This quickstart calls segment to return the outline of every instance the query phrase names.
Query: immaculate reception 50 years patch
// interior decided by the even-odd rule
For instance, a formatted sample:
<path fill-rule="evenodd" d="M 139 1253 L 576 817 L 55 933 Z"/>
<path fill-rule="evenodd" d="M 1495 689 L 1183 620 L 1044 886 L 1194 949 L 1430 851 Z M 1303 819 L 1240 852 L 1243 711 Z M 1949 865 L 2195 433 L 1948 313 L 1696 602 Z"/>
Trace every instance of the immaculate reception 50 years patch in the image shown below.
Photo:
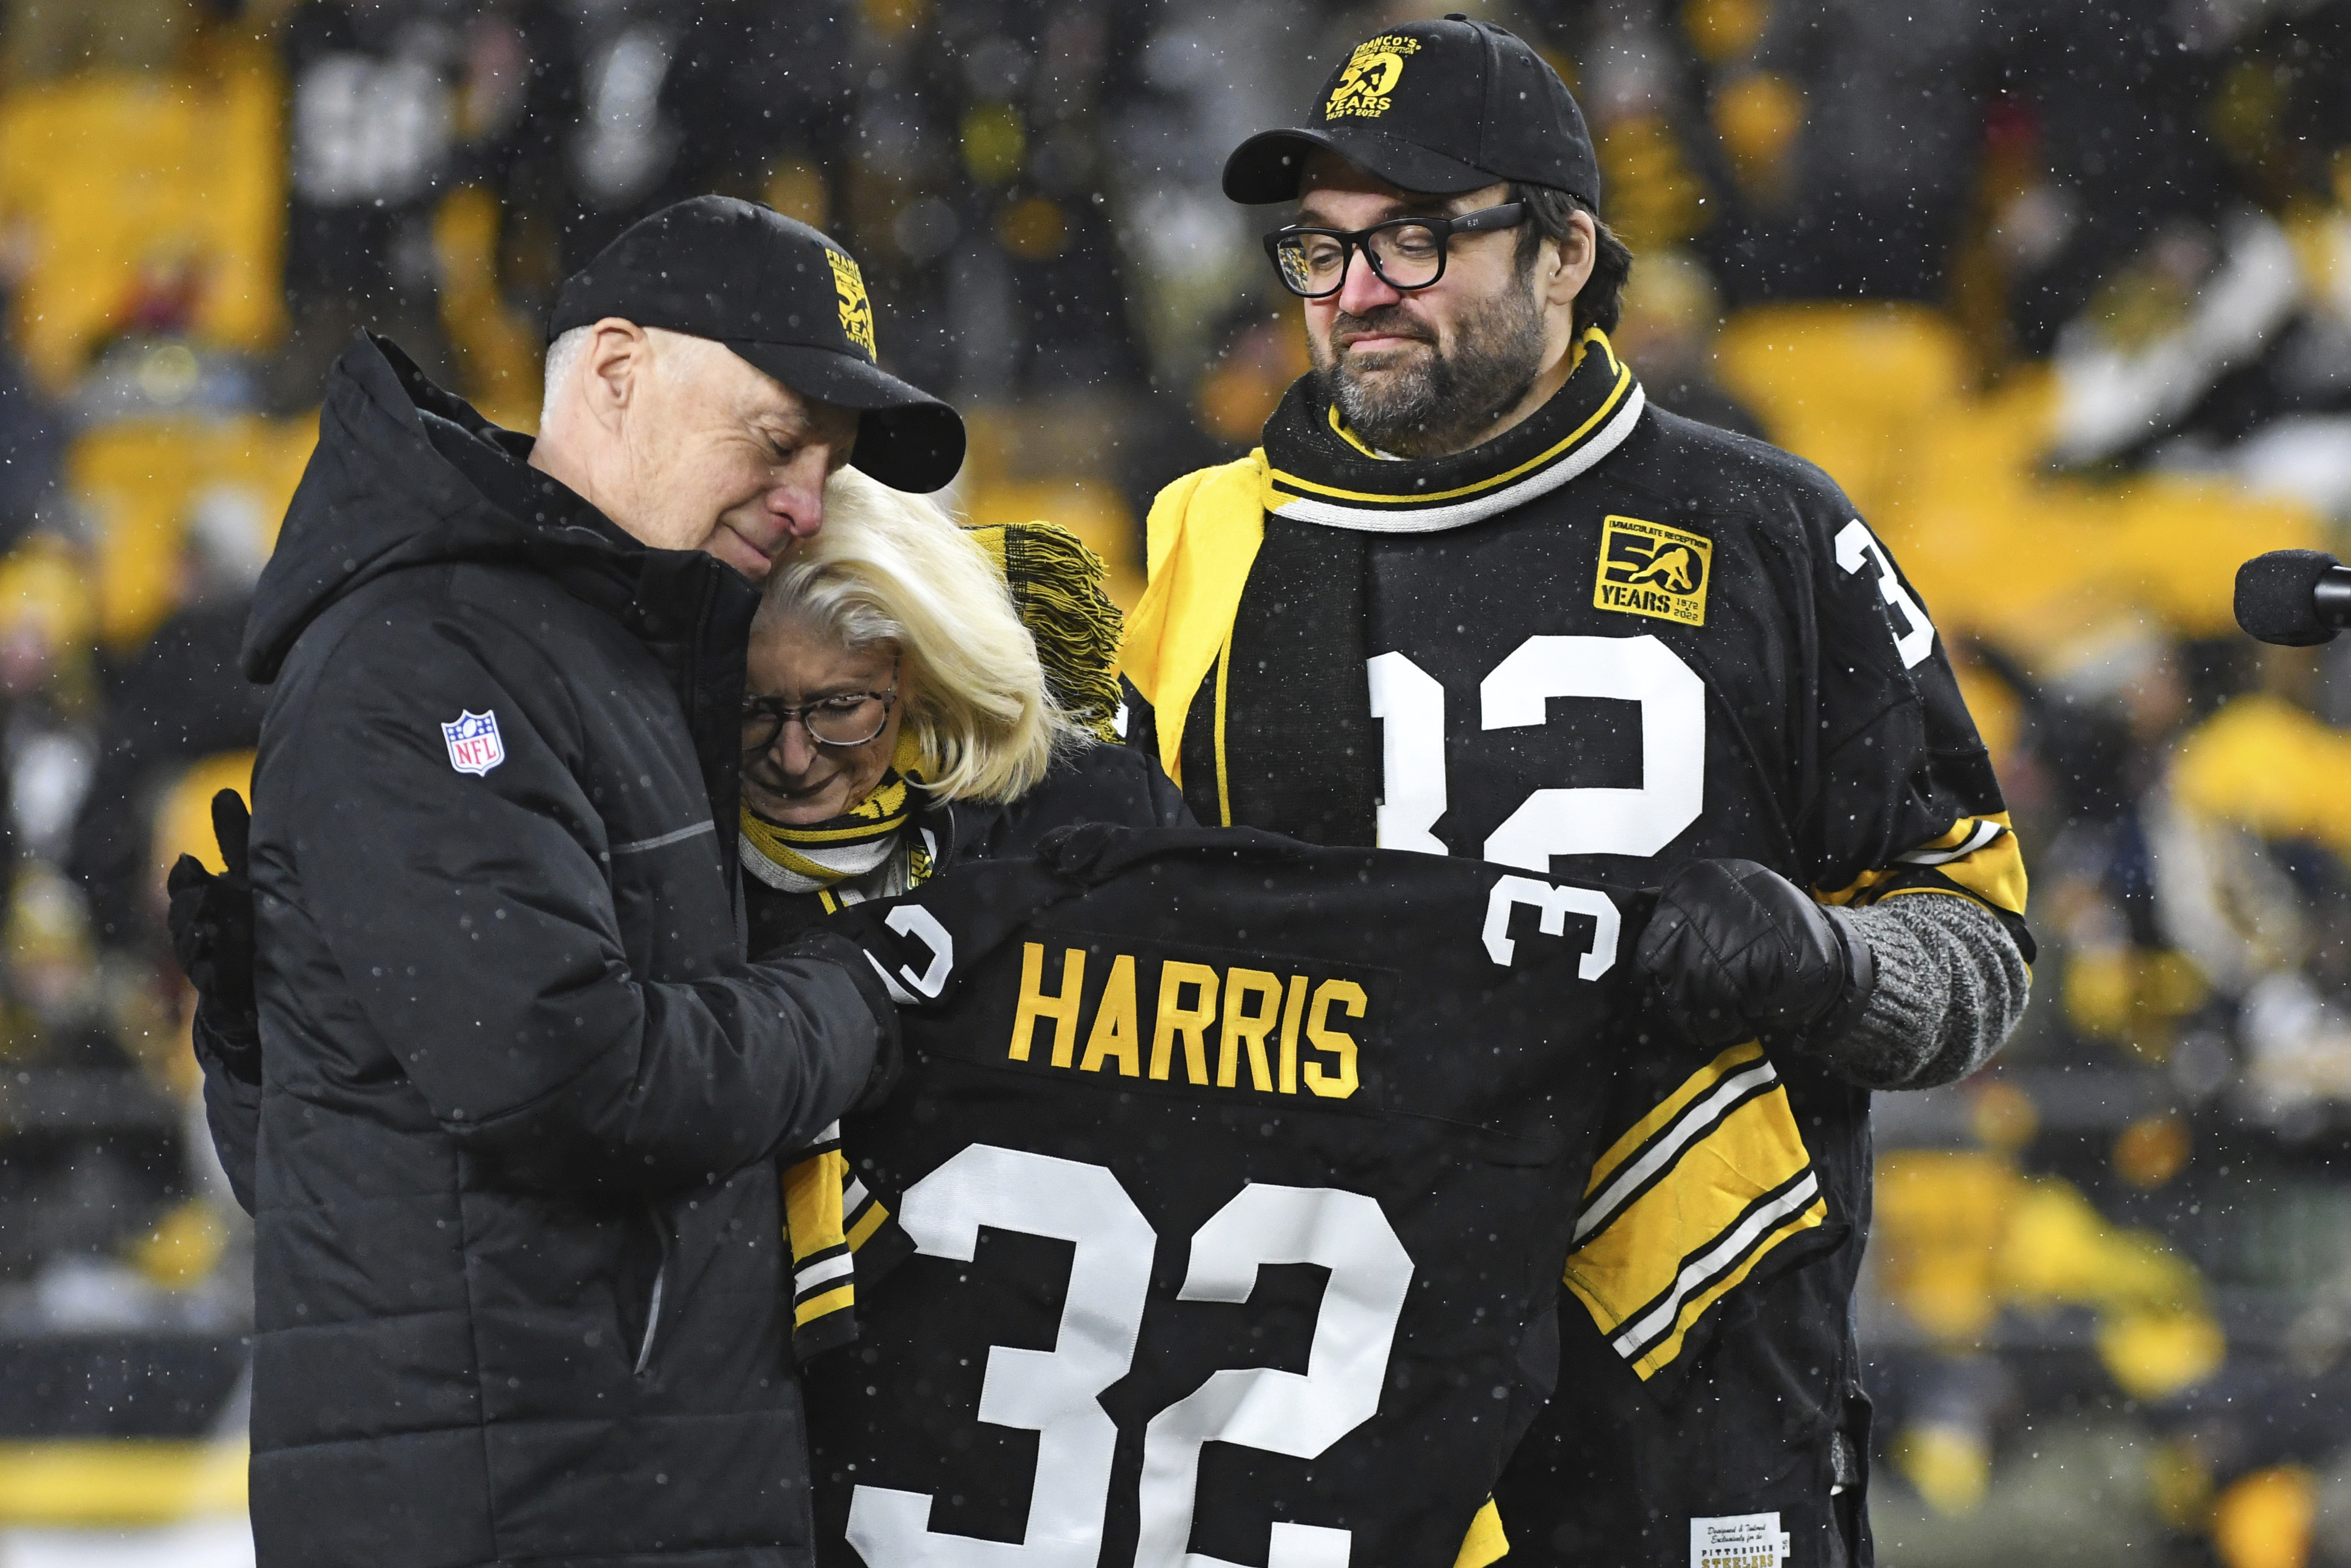
<path fill-rule="evenodd" d="M 1711 561 L 1711 541 L 1703 536 L 1635 517 L 1612 515 L 1605 517 L 1594 600 L 1595 608 L 1665 619 L 1693 627 L 1703 625 Z"/>

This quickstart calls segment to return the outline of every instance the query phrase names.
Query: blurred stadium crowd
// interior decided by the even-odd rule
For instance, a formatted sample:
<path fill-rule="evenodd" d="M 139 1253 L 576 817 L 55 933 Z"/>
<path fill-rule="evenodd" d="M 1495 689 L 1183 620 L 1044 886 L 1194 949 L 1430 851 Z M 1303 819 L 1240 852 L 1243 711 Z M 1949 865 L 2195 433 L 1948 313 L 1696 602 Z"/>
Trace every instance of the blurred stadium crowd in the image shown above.
<path fill-rule="evenodd" d="M 2035 871 L 2036 1001 L 1999 1065 L 1953 1090 L 1879 1099 L 1880 1181 L 1865 1339 L 1876 1359 L 1880 1550 L 1904 1564 L 2052 1560 L 2283 1568 L 2351 1561 L 2351 653 L 2256 649 L 2229 622 L 2233 566 L 2271 547 L 2332 547 L 2351 516 L 2351 0 L 1532 0 L 1484 11 L 1541 44 L 1579 93 L 1603 149 L 1607 215 L 1639 256 L 1617 343 L 1667 406 L 1782 443 L 1827 467 L 1905 563 L 1961 665 Z M 1140 587 L 1139 520 L 1160 484 L 1243 450 L 1305 358 L 1294 315 L 1250 242 L 1272 219 L 1226 204 L 1216 173 L 1240 134 L 1292 117 L 1347 40 L 1416 9 L 1295 0 L 6 0 L 0 16 L 0 1527 L 155 1522 L 236 1502 L 241 1240 L 191 1109 L 183 1001 L 162 930 L 162 868 L 210 841 L 204 802 L 247 776 L 263 697 L 234 671 L 245 602 L 312 442 L 323 370 L 359 327 L 382 331 L 502 423 L 534 423 L 540 318 L 555 283 L 642 211 L 701 190 L 754 196 L 830 230 L 862 258 L 891 368 L 964 406 L 976 439 L 953 500 L 976 522 L 1054 517 L 1095 545 L 1128 601 Z"/>

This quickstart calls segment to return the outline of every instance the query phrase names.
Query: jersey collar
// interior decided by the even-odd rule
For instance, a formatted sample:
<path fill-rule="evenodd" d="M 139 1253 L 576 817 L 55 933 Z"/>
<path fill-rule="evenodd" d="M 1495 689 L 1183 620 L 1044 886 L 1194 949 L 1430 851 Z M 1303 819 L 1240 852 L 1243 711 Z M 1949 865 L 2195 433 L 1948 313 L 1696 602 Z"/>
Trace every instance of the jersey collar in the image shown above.
<path fill-rule="evenodd" d="M 1499 438 L 1467 452 L 1435 460 L 1399 460 L 1374 454 L 1333 417 L 1311 374 L 1294 382 L 1266 428 L 1265 510 L 1283 517 L 1350 530 L 1391 533 L 1435 532 L 1458 528 L 1518 507 L 1566 483 L 1596 464 L 1631 434 L 1646 405 L 1645 394 L 1628 366 L 1617 359 L 1604 333 L 1593 327 L 1585 332 L 1577 364 L 1560 392 L 1531 417 Z"/>

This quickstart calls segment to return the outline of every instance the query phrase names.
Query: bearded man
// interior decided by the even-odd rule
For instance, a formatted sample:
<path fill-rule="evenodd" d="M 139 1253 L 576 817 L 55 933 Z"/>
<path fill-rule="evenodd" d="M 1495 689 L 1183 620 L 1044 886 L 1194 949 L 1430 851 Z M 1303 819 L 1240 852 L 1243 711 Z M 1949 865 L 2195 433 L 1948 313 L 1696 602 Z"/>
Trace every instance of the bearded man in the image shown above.
<path fill-rule="evenodd" d="M 1787 1094 L 1811 1151 L 1816 1183 L 1753 1194 L 1726 1170 L 1720 1213 L 1689 1214 L 1685 1232 L 1632 1234 L 1587 1207 L 1561 1301 L 1559 1391 L 1520 1446 L 1496 1497 L 1514 1562 L 1867 1563 L 1868 1408 L 1849 1308 L 1870 1211 L 1869 1093 L 1952 1082 L 1986 1061 L 2022 1015 L 2028 989 L 2024 870 L 1995 779 L 1927 611 L 1828 476 L 1782 451 L 1656 410 L 1607 341 L 1633 258 L 1597 218 L 1601 182 L 1584 121 L 1560 78 L 1516 37 L 1458 17 L 1397 27 L 1363 43 L 1327 81 L 1306 127 L 1253 136 L 1229 158 L 1223 188 L 1237 202 L 1297 204 L 1265 244 L 1282 283 L 1301 298 L 1314 370 L 1289 391 L 1252 457 L 1171 485 L 1149 517 L 1151 583 L 1127 628 L 1128 739 L 1157 753 L 1199 819 L 1322 841 L 1475 856 L 1529 873 L 1657 885 L 1661 904 L 1637 950 L 1667 1024 L 1722 1052 L 1708 1116 L 1737 1116 L 1740 1097 Z M 1479 1530 L 1462 1562 L 1492 1562 L 1499 1542 Z"/>

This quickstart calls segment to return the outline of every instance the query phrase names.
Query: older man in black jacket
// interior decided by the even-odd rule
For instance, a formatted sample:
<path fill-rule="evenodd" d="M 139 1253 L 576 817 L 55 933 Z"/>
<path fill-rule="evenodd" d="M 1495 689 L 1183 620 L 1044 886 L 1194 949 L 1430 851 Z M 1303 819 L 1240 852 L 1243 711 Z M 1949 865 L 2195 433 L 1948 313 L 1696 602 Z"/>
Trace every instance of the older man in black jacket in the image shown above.
<path fill-rule="evenodd" d="M 745 963 L 743 908 L 732 862 L 745 637 L 769 556 L 818 527 L 824 475 L 851 459 L 903 488 L 935 488 L 960 463 L 961 422 L 874 365 L 870 309 L 853 261 L 815 232 L 750 204 L 704 197 L 648 218 L 565 286 L 540 444 L 493 427 L 379 339 L 356 341 L 330 377 L 319 444 L 259 591 L 243 652 L 246 674 L 274 685 L 255 779 L 250 873 L 258 916 L 257 1042 L 200 1029 L 215 1139 L 256 1225 L 252 1517 L 263 1564 L 545 1563 L 780 1568 L 810 1560 L 805 1440 L 791 1367 L 775 1160 L 885 1083 L 897 1026 L 882 982 L 852 944 L 819 933 L 769 962 Z"/>

